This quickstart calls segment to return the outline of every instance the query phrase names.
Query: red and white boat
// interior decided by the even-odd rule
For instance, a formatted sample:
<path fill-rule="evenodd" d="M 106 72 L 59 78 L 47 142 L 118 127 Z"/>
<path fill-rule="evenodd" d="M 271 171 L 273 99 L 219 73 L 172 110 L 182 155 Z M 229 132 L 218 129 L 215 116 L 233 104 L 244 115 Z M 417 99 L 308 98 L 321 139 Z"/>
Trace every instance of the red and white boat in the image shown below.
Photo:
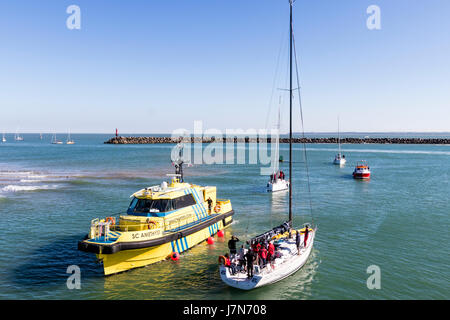
<path fill-rule="evenodd" d="M 353 177 L 356 179 L 369 179 L 371 174 L 370 169 L 366 161 L 363 160 L 358 162 L 353 173 Z"/>

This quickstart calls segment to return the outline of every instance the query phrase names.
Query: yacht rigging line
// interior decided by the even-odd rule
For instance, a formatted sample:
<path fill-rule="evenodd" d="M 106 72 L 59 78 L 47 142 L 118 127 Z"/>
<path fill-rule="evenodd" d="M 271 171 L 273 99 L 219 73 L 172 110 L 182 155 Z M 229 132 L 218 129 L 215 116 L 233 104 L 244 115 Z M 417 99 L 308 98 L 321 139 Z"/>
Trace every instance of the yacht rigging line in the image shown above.
<path fill-rule="evenodd" d="M 281 37 L 281 41 L 278 54 L 276 67 L 272 85 L 271 97 L 270 97 L 267 115 L 266 118 L 265 127 L 268 131 L 269 130 L 268 125 L 271 112 L 272 103 L 275 90 L 275 84 L 278 78 L 279 71 L 280 67 L 280 57 L 285 45 L 284 43 L 285 41 L 284 37 Z"/>
<path fill-rule="evenodd" d="M 300 114 L 302 129 L 302 138 L 306 139 L 305 138 L 305 133 L 303 115 L 301 98 L 301 94 L 300 90 L 301 90 L 299 77 L 297 57 L 297 53 L 295 43 L 295 39 L 293 30 L 293 26 L 292 28 L 293 46 L 294 52 L 294 56 L 296 71 L 296 78 L 298 90 L 299 105 L 300 109 Z M 310 182 L 309 169 L 306 148 L 306 144 L 307 143 L 303 142 L 303 150 L 305 161 L 305 166 L 307 178 L 308 193 L 310 210 L 312 223 L 314 223 L 312 203 L 311 194 Z"/>

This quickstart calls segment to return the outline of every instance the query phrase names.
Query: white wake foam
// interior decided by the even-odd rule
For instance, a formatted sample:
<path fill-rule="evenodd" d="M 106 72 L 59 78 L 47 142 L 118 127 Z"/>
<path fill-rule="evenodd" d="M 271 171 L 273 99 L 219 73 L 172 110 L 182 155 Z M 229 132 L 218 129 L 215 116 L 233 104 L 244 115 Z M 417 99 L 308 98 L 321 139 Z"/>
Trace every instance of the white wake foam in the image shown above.
<path fill-rule="evenodd" d="M 18 185 L 9 185 L 2 188 L 1 191 L 6 192 L 13 192 L 28 191 L 45 190 L 54 189 L 58 188 L 58 185 L 44 185 L 36 186 Z"/>

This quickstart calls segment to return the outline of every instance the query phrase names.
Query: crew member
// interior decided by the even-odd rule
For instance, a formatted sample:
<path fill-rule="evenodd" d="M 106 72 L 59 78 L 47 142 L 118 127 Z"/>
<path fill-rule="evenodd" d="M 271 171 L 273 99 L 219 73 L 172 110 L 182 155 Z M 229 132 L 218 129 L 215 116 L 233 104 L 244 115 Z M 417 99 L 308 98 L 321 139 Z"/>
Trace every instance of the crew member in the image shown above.
<path fill-rule="evenodd" d="M 304 235 L 305 233 L 304 238 L 304 247 L 306 247 L 307 243 L 307 241 L 309 233 L 309 229 L 308 225 L 306 225 Z"/>
<path fill-rule="evenodd" d="M 300 254 L 300 247 L 301 241 L 300 237 L 300 233 L 297 229 L 296 234 L 296 245 L 298 250 L 298 254 Z"/>
<path fill-rule="evenodd" d="M 247 266 L 247 272 L 248 278 L 252 278 L 253 276 L 253 266 L 254 254 L 252 249 L 250 248 L 245 255 L 245 258 Z"/>
<path fill-rule="evenodd" d="M 212 206 L 212 202 L 213 202 L 211 198 L 209 198 L 207 199 L 208 205 L 208 210 L 209 214 L 211 214 Z"/>
<path fill-rule="evenodd" d="M 239 250 L 238 254 L 239 268 L 242 271 L 243 268 L 245 271 L 245 255 L 247 251 L 244 246 L 243 244 Z"/>
<path fill-rule="evenodd" d="M 275 251 L 275 248 L 272 240 L 269 244 L 268 249 L 268 260 L 271 261 L 273 260 L 273 256 Z"/>
<path fill-rule="evenodd" d="M 267 249 L 263 246 L 260 251 L 261 263 L 261 267 L 264 268 L 266 264 L 267 254 Z"/>
<path fill-rule="evenodd" d="M 230 249 L 230 253 L 232 256 L 236 254 L 237 253 L 236 244 L 236 243 L 240 241 L 237 237 L 233 235 L 229 241 L 228 244 L 228 248 Z"/>

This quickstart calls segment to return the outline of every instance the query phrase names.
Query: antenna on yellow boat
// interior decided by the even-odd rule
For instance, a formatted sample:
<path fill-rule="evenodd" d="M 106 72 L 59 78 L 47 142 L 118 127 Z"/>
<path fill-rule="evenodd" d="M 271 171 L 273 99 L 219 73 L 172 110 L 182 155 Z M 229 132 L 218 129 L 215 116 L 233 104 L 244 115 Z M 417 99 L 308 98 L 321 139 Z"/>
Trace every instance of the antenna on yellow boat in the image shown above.
<path fill-rule="evenodd" d="M 172 164 L 174 165 L 175 169 L 175 173 L 174 177 L 178 177 L 178 182 L 182 183 L 183 181 L 184 183 L 183 168 L 183 164 L 185 163 L 183 157 L 183 153 L 184 145 L 180 143 L 178 143 L 174 149 L 173 149 L 171 154 Z"/>

